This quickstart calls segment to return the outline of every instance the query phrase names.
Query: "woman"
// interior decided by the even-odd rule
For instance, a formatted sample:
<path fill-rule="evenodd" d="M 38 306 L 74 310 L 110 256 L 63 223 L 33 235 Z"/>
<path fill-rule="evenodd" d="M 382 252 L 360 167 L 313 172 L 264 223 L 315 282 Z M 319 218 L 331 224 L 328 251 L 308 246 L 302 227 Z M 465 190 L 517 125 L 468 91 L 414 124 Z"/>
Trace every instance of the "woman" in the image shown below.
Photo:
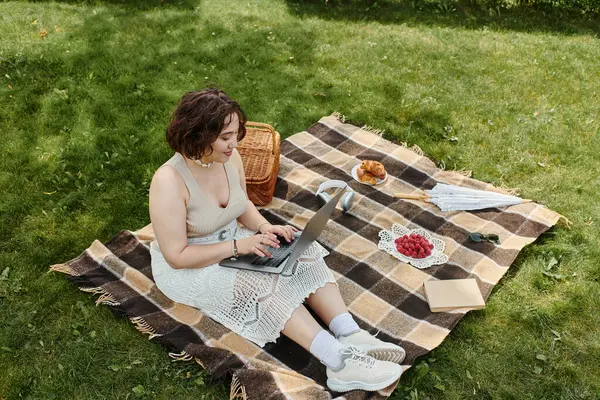
<path fill-rule="evenodd" d="M 242 160 L 236 149 L 238 143 L 245 135 L 246 116 L 238 104 L 221 91 L 214 89 L 185 93 L 178 106 L 166 133 L 168 143 L 176 154 L 155 172 L 150 189 L 150 215 L 156 238 L 151 247 L 153 277 L 159 289 L 172 300 L 198 308 L 207 315 L 243 337 L 261 346 L 274 341 L 283 333 L 319 359 L 327 368 L 328 388 L 340 392 L 358 389 L 379 390 L 395 382 L 401 374 L 399 363 L 406 355 L 402 347 L 383 342 L 359 328 L 345 306 L 332 273 L 322 258 L 328 252 L 315 241 L 303 255 L 296 272 L 288 277 L 266 273 L 219 267 L 218 262 L 231 256 L 250 254 L 271 257 L 270 248 L 279 248 L 279 238 L 290 242 L 297 229 L 288 225 L 271 225 L 247 198 Z M 305 301 L 329 327 L 334 336 L 323 329 L 304 306 Z"/>

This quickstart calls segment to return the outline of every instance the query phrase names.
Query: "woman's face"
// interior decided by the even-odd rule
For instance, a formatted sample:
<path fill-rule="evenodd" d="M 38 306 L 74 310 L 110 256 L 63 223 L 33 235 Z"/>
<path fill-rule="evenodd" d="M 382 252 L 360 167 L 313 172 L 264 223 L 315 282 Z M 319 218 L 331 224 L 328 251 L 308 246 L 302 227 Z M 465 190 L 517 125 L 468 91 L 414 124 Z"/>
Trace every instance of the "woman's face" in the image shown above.
<path fill-rule="evenodd" d="M 226 125 L 216 140 L 211 145 L 213 153 L 202 158 L 204 162 L 213 162 L 224 163 L 228 161 L 232 154 L 234 148 L 236 148 L 238 143 L 237 140 L 239 128 L 239 118 L 236 113 L 232 113 L 226 120 Z"/>

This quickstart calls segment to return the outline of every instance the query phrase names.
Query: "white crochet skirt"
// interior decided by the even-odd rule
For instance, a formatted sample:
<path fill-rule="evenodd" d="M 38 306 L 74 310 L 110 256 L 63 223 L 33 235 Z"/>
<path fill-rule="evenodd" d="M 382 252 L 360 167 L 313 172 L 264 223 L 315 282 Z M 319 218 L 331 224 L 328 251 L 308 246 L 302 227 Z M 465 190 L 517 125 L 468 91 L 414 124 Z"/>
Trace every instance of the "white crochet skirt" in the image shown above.
<path fill-rule="evenodd" d="M 243 337 L 262 347 L 267 343 L 276 341 L 293 311 L 311 294 L 328 283 L 335 283 L 335 277 L 322 258 L 329 254 L 318 242 L 313 242 L 294 265 L 288 267 L 280 274 L 273 274 L 221 267 L 216 263 L 206 267 L 189 269 L 174 269 L 167 264 L 157 245 L 151 246 L 152 272 L 157 287 L 168 297 L 174 301 L 196 307 L 206 315 Z M 241 239 L 254 235 L 255 232 L 239 227 L 235 233 L 235 239 Z"/>

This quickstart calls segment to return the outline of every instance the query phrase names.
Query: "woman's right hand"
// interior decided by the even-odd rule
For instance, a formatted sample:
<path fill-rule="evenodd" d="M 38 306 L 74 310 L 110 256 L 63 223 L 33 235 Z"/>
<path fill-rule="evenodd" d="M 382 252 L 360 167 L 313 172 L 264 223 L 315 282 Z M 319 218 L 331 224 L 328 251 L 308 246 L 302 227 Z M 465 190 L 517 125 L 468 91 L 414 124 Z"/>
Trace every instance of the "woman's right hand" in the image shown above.
<path fill-rule="evenodd" d="M 261 257 L 273 258 L 267 247 L 279 248 L 279 241 L 276 235 L 271 233 L 259 234 L 243 239 L 237 241 L 238 252 L 240 255 L 255 254 Z"/>

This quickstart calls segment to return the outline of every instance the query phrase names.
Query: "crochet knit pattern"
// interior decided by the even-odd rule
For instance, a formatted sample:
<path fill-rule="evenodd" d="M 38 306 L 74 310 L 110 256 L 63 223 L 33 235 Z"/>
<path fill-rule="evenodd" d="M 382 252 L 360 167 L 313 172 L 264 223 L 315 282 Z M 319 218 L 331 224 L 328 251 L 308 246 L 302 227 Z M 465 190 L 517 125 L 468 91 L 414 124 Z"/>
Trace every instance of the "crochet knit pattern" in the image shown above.
<path fill-rule="evenodd" d="M 319 244 L 315 241 L 295 263 L 288 267 L 280 274 L 274 274 L 220 267 L 217 263 L 202 268 L 184 269 L 172 269 L 157 249 L 151 248 L 153 274 L 157 287 L 172 300 L 198 308 L 205 314 L 241 336 L 263 347 L 266 343 L 276 341 L 292 313 L 309 295 L 330 282 L 336 282 L 333 275 L 322 258 L 330 253 Z M 255 232 L 239 227 L 234 238 L 241 239 L 252 236 Z"/>

